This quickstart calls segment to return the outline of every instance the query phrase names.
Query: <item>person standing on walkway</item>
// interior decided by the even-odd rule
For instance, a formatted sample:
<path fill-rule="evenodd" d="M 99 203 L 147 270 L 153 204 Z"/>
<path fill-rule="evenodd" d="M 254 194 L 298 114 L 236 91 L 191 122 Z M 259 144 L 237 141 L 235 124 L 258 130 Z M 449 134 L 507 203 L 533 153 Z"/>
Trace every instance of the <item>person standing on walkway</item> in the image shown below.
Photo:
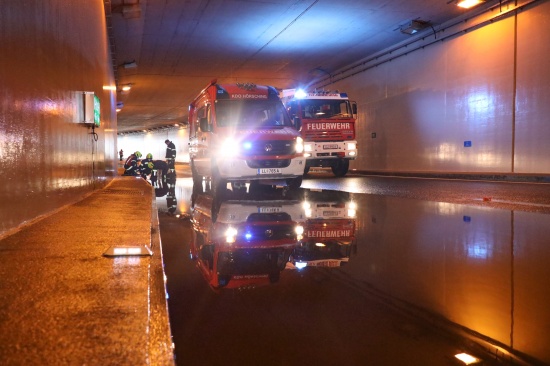
<path fill-rule="evenodd" d="M 119 160 L 122 161 L 123 159 L 123 151 L 124 150 L 120 149 L 119 154 Z"/>
<path fill-rule="evenodd" d="M 176 148 L 173 142 L 166 138 L 165 143 L 167 145 L 165 158 L 169 168 L 171 172 L 175 172 L 175 164 L 176 152 Z"/>

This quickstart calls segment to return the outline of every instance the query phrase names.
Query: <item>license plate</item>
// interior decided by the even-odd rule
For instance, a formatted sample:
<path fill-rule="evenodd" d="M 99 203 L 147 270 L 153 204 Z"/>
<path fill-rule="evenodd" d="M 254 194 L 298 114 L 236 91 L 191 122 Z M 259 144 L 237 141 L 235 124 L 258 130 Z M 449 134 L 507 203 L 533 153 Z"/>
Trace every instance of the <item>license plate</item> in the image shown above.
<path fill-rule="evenodd" d="M 340 212 L 338 211 L 323 211 L 323 215 L 324 217 L 335 216 L 339 216 Z"/>
<path fill-rule="evenodd" d="M 277 174 L 281 174 L 282 172 L 280 168 L 260 168 L 257 170 L 257 174 L 262 175 L 267 174 L 265 175 Z"/>
<path fill-rule="evenodd" d="M 323 149 L 338 149 L 338 145 L 336 144 L 325 144 L 327 145 L 323 145 Z"/>
<path fill-rule="evenodd" d="M 327 260 L 323 261 L 315 262 L 307 265 L 313 266 L 324 267 L 339 267 L 341 261 L 339 260 Z"/>
<path fill-rule="evenodd" d="M 269 207 L 261 206 L 263 207 L 259 207 L 259 213 L 277 213 L 281 212 L 281 207 Z"/>

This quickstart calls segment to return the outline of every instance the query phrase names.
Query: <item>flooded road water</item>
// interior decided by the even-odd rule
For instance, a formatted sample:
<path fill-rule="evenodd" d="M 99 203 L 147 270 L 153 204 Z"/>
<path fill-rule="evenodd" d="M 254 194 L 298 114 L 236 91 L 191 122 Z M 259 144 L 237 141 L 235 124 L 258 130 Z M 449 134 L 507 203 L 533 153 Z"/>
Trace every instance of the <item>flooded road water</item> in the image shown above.
<path fill-rule="evenodd" d="M 208 193 L 193 193 L 192 180 L 179 174 L 176 183 L 157 199 L 169 300 L 169 310 L 177 365 L 458 365 L 455 355 L 464 352 L 478 357 L 488 364 L 550 364 L 550 215 L 543 210 L 550 187 L 526 185 L 494 188 L 491 183 L 453 182 L 452 194 L 436 188 L 429 182 L 385 180 L 380 183 L 357 177 L 326 181 L 319 179 L 306 180 L 298 193 L 282 195 L 281 190 L 262 191 L 256 194 L 229 192 L 221 199 L 212 198 Z M 365 187 L 378 193 L 350 193 L 321 188 L 327 183 L 345 190 L 354 179 L 357 187 Z M 484 205 L 482 196 L 471 194 L 472 184 L 496 201 L 506 201 L 507 207 L 496 202 Z M 403 187 L 417 187 L 420 193 L 406 194 Z M 518 190 L 520 203 L 508 203 Z M 461 196 L 458 204 L 447 198 L 453 194 Z M 437 200 L 425 199 L 426 191 Z"/>

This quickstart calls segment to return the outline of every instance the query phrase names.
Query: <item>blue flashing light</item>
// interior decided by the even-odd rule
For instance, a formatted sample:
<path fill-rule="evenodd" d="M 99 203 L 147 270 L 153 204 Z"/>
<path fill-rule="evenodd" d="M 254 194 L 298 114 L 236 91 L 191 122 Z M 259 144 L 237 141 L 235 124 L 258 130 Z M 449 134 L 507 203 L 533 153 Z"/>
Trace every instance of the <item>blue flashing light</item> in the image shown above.
<path fill-rule="evenodd" d="M 306 267 L 307 267 L 307 262 L 296 262 L 295 265 L 297 269 L 302 269 Z"/>
<path fill-rule="evenodd" d="M 295 94 L 295 98 L 300 99 L 306 98 L 307 94 L 304 90 L 300 89 L 298 89 Z"/>
<path fill-rule="evenodd" d="M 249 232 L 248 231 L 245 235 L 246 240 L 251 240 L 252 238 L 252 234 Z"/>
<path fill-rule="evenodd" d="M 252 143 L 250 142 L 244 142 L 242 145 L 245 150 L 250 150 L 252 147 Z"/>

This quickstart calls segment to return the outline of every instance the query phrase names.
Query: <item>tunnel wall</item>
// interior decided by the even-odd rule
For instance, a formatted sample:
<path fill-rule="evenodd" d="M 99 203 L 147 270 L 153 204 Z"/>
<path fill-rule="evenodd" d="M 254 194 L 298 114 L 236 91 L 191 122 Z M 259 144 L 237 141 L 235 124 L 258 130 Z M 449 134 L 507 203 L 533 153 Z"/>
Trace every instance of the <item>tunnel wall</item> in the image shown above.
<path fill-rule="evenodd" d="M 0 14 L 0 150 L 0 169 L 3 179 L 0 188 L 0 236 L 26 222 L 79 199 L 88 192 L 105 184 L 116 172 L 116 118 L 114 92 L 104 91 L 103 85 L 114 85 L 113 68 L 107 40 L 104 6 L 103 1 L 25 0 L 3 2 Z M 94 92 L 100 102 L 100 127 L 93 130 L 80 122 L 82 91 Z"/>
<path fill-rule="evenodd" d="M 550 124 L 547 119 L 550 114 L 550 18 L 550 2 L 537 1 L 522 8 L 498 7 L 475 17 L 425 30 L 422 35 L 333 73 L 329 79 L 316 86 L 348 92 L 351 99 L 358 101 L 358 159 L 351 164 L 352 169 L 392 172 L 424 172 L 513 173 L 550 174 Z"/>

